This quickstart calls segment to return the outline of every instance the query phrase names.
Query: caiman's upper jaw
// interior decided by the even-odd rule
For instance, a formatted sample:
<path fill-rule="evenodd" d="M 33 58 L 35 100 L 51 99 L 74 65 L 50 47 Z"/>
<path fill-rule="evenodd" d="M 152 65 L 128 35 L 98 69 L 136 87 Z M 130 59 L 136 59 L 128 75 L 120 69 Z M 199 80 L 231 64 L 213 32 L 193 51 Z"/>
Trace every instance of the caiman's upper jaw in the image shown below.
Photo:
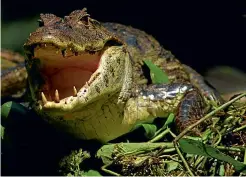
<path fill-rule="evenodd" d="M 77 10 L 62 18 L 58 17 L 52 14 L 40 14 L 39 28 L 32 32 L 24 45 L 24 49 L 28 59 L 28 67 L 30 87 L 33 99 L 42 102 L 38 105 L 47 108 L 61 108 L 64 104 L 74 107 L 75 101 L 79 99 L 79 104 L 83 106 L 83 100 L 80 100 L 85 96 L 96 97 L 94 93 L 90 93 L 90 89 L 94 91 L 96 82 L 102 82 L 99 76 L 99 71 L 101 67 L 99 64 L 101 57 L 107 49 L 113 46 L 120 46 L 124 45 L 123 42 L 106 29 L 98 22 L 89 17 L 86 10 Z M 91 88 L 87 88 L 87 81 Z M 40 60 L 40 62 L 31 62 L 36 60 Z M 86 93 L 82 94 L 85 89 Z M 87 103 L 93 100 L 91 99 Z"/>
<path fill-rule="evenodd" d="M 34 47 L 32 57 L 28 59 L 33 60 L 38 59 L 40 62 L 39 71 L 44 81 L 44 84 L 40 86 L 39 90 L 35 96 L 39 101 L 42 106 L 49 105 L 49 107 L 56 107 L 63 104 L 68 104 L 72 101 L 82 92 L 86 92 L 88 88 L 88 83 L 93 81 L 92 75 L 95 73 L 98 68 L 102 52 L 73 52 L 71 48 L 69 49 L 62 49 L 52 44 L 39 44 Z"/>

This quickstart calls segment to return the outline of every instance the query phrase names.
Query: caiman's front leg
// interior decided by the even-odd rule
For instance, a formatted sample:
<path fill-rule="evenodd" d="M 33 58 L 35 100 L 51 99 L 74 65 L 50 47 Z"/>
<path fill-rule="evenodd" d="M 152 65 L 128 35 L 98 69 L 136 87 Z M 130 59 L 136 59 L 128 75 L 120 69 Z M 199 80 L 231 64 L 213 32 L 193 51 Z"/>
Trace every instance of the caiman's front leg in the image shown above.
<path fill-rule="evenodd" d="M 167 117 L 170 113 L 174 113 L 176 115 L 175 122 L 177 131 L 180 132 L 188 126 L 203 117 L 206 105 L 204 100 L 197 89 L 190 84 L 178 83 L 173 83 L 171 84 L 163 84 L 153 85 L 143 88 L 136 92 L 135 97 L 129 99 L 126 105 L 123 123 L 126 124 L 132 124 L 132 125 L 143 122 L 151 122 L 157 117 Z"/>

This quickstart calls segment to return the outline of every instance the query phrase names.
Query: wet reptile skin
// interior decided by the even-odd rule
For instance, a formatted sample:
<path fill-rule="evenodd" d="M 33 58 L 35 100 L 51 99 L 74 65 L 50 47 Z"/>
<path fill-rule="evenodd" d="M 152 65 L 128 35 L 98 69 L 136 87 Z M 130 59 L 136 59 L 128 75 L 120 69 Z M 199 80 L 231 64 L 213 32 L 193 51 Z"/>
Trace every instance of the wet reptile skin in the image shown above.
<path fill-rule="evenodd" d="M 29 78 L 29 86 L 31 91 L 33 107 L 40 116 L 57 127 L 79 138 L 86 139 L 96 139 L 103 142 L 109 141 L 131 131 L 136 123 L 143 122 L 151 122 L 157 117 L 164 117 L 173 112 L 176 114 L 176 121 L 177 130 L 181 131 L 190 123 L 194 122 L 199 119 L 204 115 L 207 104 L 207 100 L 212 100 L 220 103 L 221 99 L 212 88 L 207 85 L 201 76 L 189 67 L 180 63 L 171 52 L 166 50 L 151 36 L 140 30 L 119 24 L 113 23 L 100 23 L 89 17 L 85 9 L 72 12 L 70 15 L 65 17 L 64 20 L 51 14 L 41 14 L 41 27 L 32 33 L 24 46 L 27 57 L 27 67 Z M 38 73 L 38 69 L 33 69 L 36 64 L 32 62 L 37 59 L 34 54 L 34 48 L 39 47 L 45 50 L 46 44 L 52 43 L 65 57 L 69 48 L 75 56 L 79 56 L 85 53 L 89 53 L 94 56 L 96 52 L 102 53 L 101 63 L 98 70 L 94 73 L 86 86 L 79 88 L 78 93 L 75 97 L 67 99 L 59 100 L 57 104 L 51 100 L 42 100 L 40 94 L 42 90 L 41 84 L 36 82 Z M 170 83 L 166 84 L 152 84 L 149 71 L 143 60 L 150 60 L 156 65 L 167 73 Z M 8 70 L 7 74 L 14 71 Z M 84 91 L 88 93 L 81 93 Z"/>
<path fill-rule="evenodd" d="M 12 95 L 13 96 L 17 96 L 17 97 L 23 94 L 23 90 L 26 86 L 27 74 L 25 68 L 24 61 L 24 57 L 17 53 L 15 53 L 9 50 L 6 50 L 2 49 L 0 53 L 1 61 L 1 98 Z"/>

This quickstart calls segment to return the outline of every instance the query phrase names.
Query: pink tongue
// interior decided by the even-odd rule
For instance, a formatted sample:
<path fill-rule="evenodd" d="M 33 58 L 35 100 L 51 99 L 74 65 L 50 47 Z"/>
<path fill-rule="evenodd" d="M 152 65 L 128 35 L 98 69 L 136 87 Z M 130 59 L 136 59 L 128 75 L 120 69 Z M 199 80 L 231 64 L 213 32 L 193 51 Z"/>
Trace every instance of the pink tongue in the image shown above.
<path fill-rule="evenodd" d="M 55 90 L 58 89 L 60 99 L 74 95 L 73 94 L 73 87 L 74 85 L 77 89 L 78 90 L 83 87 L 93 73 L 89 71 L 87 71 L 77 68 L 67 68 L 61 70 L 55 74 L 51 76 L 50 80 L 52 85 L 51 86 L 51 96 L 54 97 Z"/>

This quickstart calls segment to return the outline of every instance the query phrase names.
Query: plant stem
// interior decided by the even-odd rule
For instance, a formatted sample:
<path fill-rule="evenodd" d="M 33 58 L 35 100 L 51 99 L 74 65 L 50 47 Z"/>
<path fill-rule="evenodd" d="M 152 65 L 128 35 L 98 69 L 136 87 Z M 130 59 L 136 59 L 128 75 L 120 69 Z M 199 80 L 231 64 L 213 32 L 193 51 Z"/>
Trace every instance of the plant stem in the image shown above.
<path fill-rule="evenodd" d="M 167 134 L 168 134 L 170 129 L 168 127 L 166 130 L 159 134 L 155 137 L 149 141 L 147 142 L 151 143 L 155 142 L 159 140 L 165 136 Z"/>
<path fill-rule="evenodd" d="M 191 125 L 188 127 L 177 136 L 174 140 L 174 142 L 176 142 L 183 137 L 186 133 L 190 131 L 195 127 L 209 118 L 219 111 L 225 108 L 234 102 L 245 96 L 246 96 L 246 93 L 242 93 L 242 94 L 238 96 L 233 99 L 222 105 L 216 109 L 212 111 L 205 116 L 195 123 Z"/>
<path fill-rule="evenodd" d="M 189 167 L 189 166 L 182 154 L 178 147 L 177 142 L 174 142 L 174 146 L 182 161 L 188 172 L 191 176 L 195 176 Z"/>
<path fill-rule="evenodd" d="M 242 126 L 237 128 L 232 131 L 235 132 L 236 132 L 246 128 L 246 125 L 244 125 Z"/>

